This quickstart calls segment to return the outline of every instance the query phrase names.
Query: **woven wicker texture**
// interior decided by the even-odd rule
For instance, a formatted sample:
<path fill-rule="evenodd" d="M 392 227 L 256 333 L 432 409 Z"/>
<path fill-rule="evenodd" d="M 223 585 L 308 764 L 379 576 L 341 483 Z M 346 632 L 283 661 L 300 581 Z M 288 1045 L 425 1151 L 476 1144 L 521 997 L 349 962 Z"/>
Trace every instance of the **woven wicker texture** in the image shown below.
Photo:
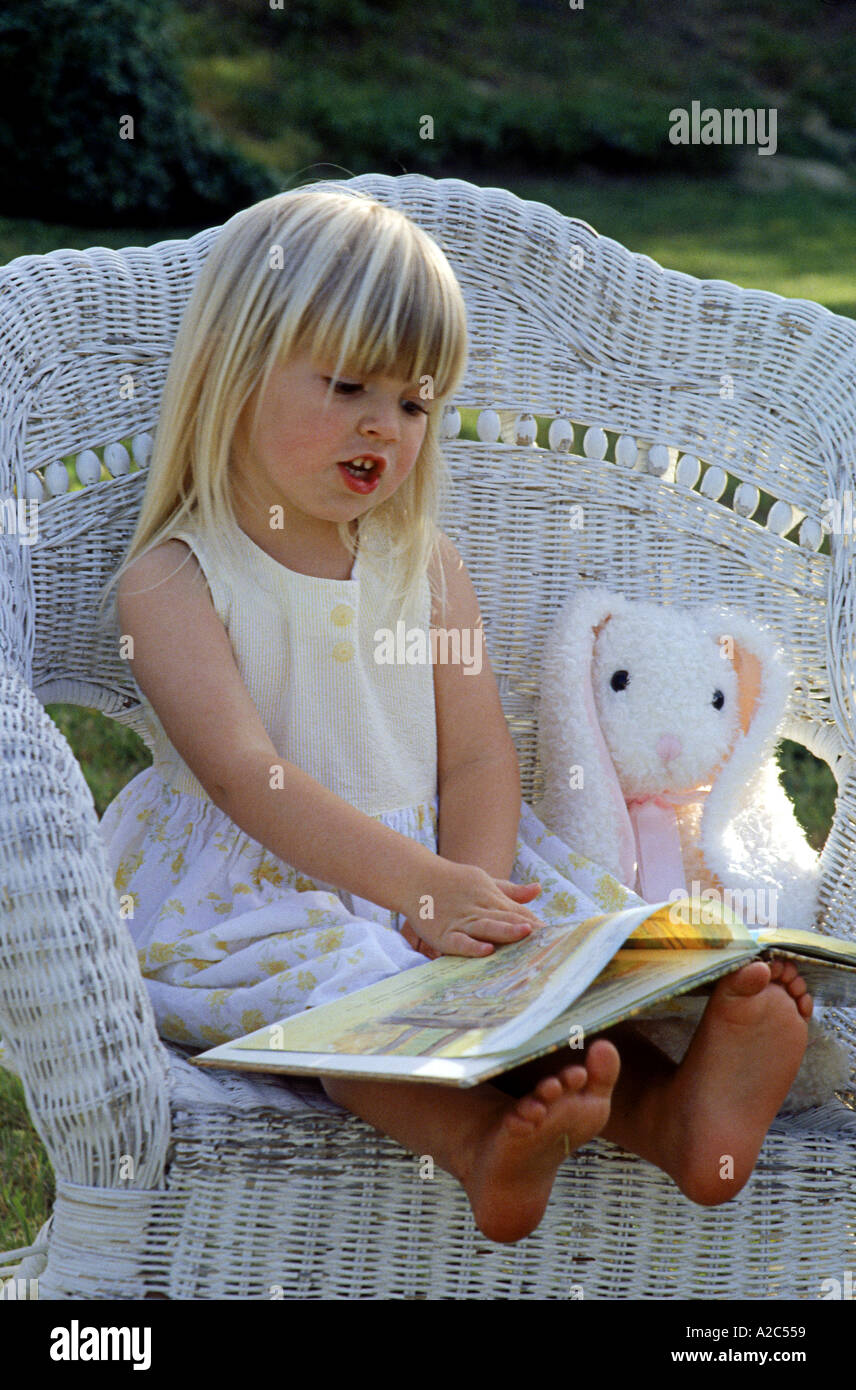
<path fill-rule="evenodd" d="M 179 1047 L 161 1044 L 101 848 L 93 802 L 71 751 L 38 702 L 66 701 L 94 707 L 143 733 L 127 666 L 95 622 L 96 597 L 126 552 L 145 483 L 144 471 L 172 345 L 191 286 L 219 228 L 184 241 L 19 258 L 0 271 L 0 495 L 40 498 L 37 541 L 25 545 L 6 522 L 0 548 L 0 728 L 5 774 L 0 820 L 0 1033 L 58 1177 L 55 1214 L 34 1245 L 7 1258 L 49 1298 L 248 1297 L 660 1298 L 819 1297 L 822 1279 L 841 1278 L 856 1256 L 856 1115 L 853 1096 L 773 1126 L 750 1184 L 730 1204 L 709 1211 L 691 1205 L 658 1170 L 598 1140 L 563 1165 L 542 1227 L 515 1247 L 493 1246 L 475 1230 L 464 1195 L 443 1172 L 421 1180 L 418 1159 L 332 1104 L 317 1084 L 193 1069 Z M 446 450 L 456 485 L 442 524 L 461 549 L 481 600 L 493 664 L 530 802 L 541 792 L 535 737 L 540 650 L 555 611 L 579 581 L 673 604 L 716 598 L 760 617 L 774 630 L 798 672 L 786 731 L 831 765 L 839 787 L 835 822 L 824 853 L 821 929 L 853 936 L 856 810 L 852 535 L 834 535 L 831 556 L 820 552 L 827 498 L 856 497 L 856 325 L 813 304 L 673 273 L 545 206 L 455 180 L 361 175 L 352 185 L 405 210 L 443 246 L 463 287 L 472 338 L 468 374 L 456 406 L 479 409 L 479 443 L 459 439 L 457 411 L 448 412 Z M 70 494 L 60 457 L 74 454 L 83 489 Z M 550 449 L 533 447 L 536 414 L 552 420 Z M 856 1044 L 852 1013 L 832 1017 L 853 1055 Z M 763 524 L 756 518 L 760 488 L 776 500 Z M 720 501 L 729 475 L 741 481 L 732 507 Z M 109 482 L 89 451 L 105 444 Z"/>

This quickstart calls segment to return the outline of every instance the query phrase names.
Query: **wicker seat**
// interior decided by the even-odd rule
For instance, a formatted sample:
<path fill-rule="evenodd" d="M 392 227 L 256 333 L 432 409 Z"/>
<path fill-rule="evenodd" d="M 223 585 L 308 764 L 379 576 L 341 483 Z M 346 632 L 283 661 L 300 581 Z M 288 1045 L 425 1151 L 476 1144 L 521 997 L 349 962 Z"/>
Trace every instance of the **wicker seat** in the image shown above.
<path fill-rule="evenodd" d="M 61 701 L 93 707 L 143 733 L 127 664 L 94 621 L 99 590 L 125 554 L 142 496 L 151 433 L 180 313 L 217 230 L 143 249 L 68 251 L 17 259 L 0 271 L 0 464 L 3 498 L 44 487 L 33 544 L 6 517 L 0 559 L 0 728 L 4 773 L 0 820 L 0 1033 L 57 1176 L 54 1214 L 32 1247 L 8 1255 L 5 1272 L 39 1279 L 40 1298 L 269 1298 L 820 1297 L 822 1283 L 852 1267 L 856 1240 L 856 1102 L 850 1093 L 796 1119 L 777 1119 L 745 1191 L 721 1208 L 695 1207 L 655 1168 L 598 1139 L 563 1164 L 543 1225 L 517 1246 L 494 1246 L 476 1231 L 463 1192 L 443 1172 L 423 1181 L 418 1159 L 330 1102 L 317 1083 L 196 1070 L 180 1047 L 160 1042 L 82 772 L 42 704 Z M 848 533 L 821 549 L 825 498 L 853 499 L 856 450 L 856 324 L 816 305 L 670 272 L 546 206 L 459 181 L 365 175 L 352 184 L 405 210 L 443 245 L 468 304 L 472 351 L 458 406 L 481 411 L 478 442 L 459 438 L 456 411 L 447 413 L 447 453 L 457 484 L 442 523 L 464 554 L 483 607 L 491 656 L 530 803 L 541 793 L 535 736 L 540 652 L 551 617 L 576 583 L 599 583 L 671 605 L 718 596 L 766 620 L 798 670 L 786 731 L 832 767 L 839 788 L 835 820 L 823 857 L 821 930 L 852 936 L 856 927 L 856 575 Z M 853 1055 L 856 1043 L 852 1014 L 829 1015 Z M 85 487 L 70 493 L 60 458 L 73 454 Z M 535 415 L 553 420 L 549 449 L 534 445 Z M 776 500 L 762 524 L 756 511 L 759 489 Z M 87 450 L 106 445 L 107 481 Z M 729 474 L 741 482 L 732 504 L 722 500 Z"/>

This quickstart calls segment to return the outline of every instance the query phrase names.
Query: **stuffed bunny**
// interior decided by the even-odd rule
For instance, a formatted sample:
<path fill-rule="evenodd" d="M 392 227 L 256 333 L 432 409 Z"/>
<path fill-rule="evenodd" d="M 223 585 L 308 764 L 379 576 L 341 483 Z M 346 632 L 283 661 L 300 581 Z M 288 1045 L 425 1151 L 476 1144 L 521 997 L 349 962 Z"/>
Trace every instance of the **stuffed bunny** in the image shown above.
<path fill-rule="evenodd" d="M 715 889 L 747 924 L 811 929 L 816 915 L 820 859 L 807 843 L 780 782 L 774 755 L 792 678 L 771 635 L 741 614 L 709 605 L 691 611 L 626 599 L 602 589 L 589 589 L 560 609 L 544 655 L 538 739 L 546 793 L 532 808 L 547 827 L 573 849 L 596 862 L 650 903 Z M 815 1104 L 847 1081 L 846 1054 L 814 1026 L 815 1058 L 804 1065 L 784 1108 Z M 685 1021 L 681 1030 L 653 1037 L 677 1061 L 688 1044 L 687 1017 L 700 1014 L 704 1001 L 684 999 L 663 1011 Z"/>

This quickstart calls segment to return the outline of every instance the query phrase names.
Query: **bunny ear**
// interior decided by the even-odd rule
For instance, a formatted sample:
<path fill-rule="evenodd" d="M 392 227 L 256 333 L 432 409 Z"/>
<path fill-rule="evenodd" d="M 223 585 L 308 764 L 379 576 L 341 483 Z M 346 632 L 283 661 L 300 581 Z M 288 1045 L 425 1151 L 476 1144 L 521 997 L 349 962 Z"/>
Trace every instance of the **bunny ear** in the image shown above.
<path fill-rule="evenodd" d="M 731 661 L 738 679 L 738 715 L 743 737 L 748 741 L 746 751 L 756 755 L 777 730 L 786 710 L 791 674 L 773 637 L 756 623 L 733 611 L 721 608 L 706 610 L 702 618 L 702 625 L 720 645 L 723 657 Z"/>
<path fill-rule="evenodd" d="M 635 839 L 620 784 L 599 722 L 591 679 L 596 637 L 613 614 L 624 610 L 627 600 L 600 588 L 580 594 L 560 609 L 546 645 L 542 673 L 538 739 L 539 757 L 545 778 L 545 794 L 536 811 L 549 829 L 577 852 L 590 859 L 632 888 L 635 882 Z M 570 777 L 573 768 L 580 768 L 580 786 L 571 786 Z"/>
<path fill-rule="evenodd" d="M 757 713 L 761 694 L 762 678 L 762 665 L 758 654 L 741 645 L 736 645 L 734 651 L 734 664 L 738 678 L 739 706 L 738 712 L 740 722 L 744 735 L 748 735 L 754 717 Z"/>
<path fill-rule="evenodd" d="M 725 627 L 733 628 L 734 624 L 715 620 L 711 634 L 719 644 L 721 656 L 733 666 L 737 680 L 738 697 L 737 726 L 734 741 L 726 757 L 730 759 L 741 744 L 743 757 L 747 762 L 750 757 L 750 733 L 753 729 L 751 743 L 755 744 L 762 739 L 761 724 L 756 722 L 762 713 L 762 692 L 765 668 L 768 673 L 766 684 L 769 688 L 771 673 L 779 667 L 775 649 L 763 636 L 757 641 L 757 634 L 753 634 L 750 645 L 744 630 L 742 640 L 738 641 L 733 630 L 725 631 Z M 770 703 L 769 696 L 763 710 L 762 722 L 769 727 L 776 727 L 783 711 L 774 703 Z M 713 775 L 718 776 L 721 763 Z"/>
<path fill-rule="evenodd" d="M 773 919 L 779 911 L 778 925 L 812 926 L 817 886 L 817 857 L 806 841 L 779 778 L 775 751 L 787 705 L 793 675 L 772 635 L 741 614 L 722 609 L 709 613 L 704 623 L 732 661 L 738 678 L 740 734 L 708 797 L 700 828 L 700 842 L 706 863 L 722 884 L 740 890 L 773 889 Z M 766 911 L 757 902 L 752 905 L 756 920 L 764 920 Z"/>

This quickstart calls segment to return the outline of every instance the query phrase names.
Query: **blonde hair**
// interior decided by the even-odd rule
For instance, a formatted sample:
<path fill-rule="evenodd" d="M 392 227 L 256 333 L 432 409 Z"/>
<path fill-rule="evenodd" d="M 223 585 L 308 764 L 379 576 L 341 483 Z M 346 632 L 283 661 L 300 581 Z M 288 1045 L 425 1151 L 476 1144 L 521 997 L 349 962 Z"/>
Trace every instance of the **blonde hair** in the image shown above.
<path fill-rule="evenodd" d="M 395 493 L 359 517 L 355 538 L 347 521 L 336 526 L 347 553 L 381 567 L 402 615 L 412 602 L 437 544 L 439 511 L 449 483 L 448 468 L 438 441 L 444 405 L 457 389 L 465 371 L 467 348 L 466 312 L 459 285 L 439 245 L 403 213 L 356 190 L 304 187 L 267 198 L 230 218 L 215 241 L 195 283 L 180 323 L 167 374 L 142 506 L 126 557 L 103 590 L 100 609 L 132 560 L 167 539 L 195 513 L 217 562 L 241 563 L 229 472 L 233 433 L 249 396 L 260 385 L 251 430 L 272 369 L 305 352 L 313 361 L 336 360 L 335 377 L 389 375 L 414 383 L 429 378 L 428 423 L 416 463 Z M 438 598 L 445 608 L 446 580 L 440 563 Z"/>

